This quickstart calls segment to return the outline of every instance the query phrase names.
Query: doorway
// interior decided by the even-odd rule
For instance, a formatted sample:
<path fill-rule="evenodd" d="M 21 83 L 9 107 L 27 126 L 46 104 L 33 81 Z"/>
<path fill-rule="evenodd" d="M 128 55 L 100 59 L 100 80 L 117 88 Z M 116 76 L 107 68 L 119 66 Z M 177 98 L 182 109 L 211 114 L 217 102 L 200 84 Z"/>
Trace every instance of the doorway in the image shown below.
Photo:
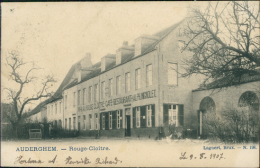
<path fill-rule="evenodd" d="M 125 109 L 125 115 L 126 113 L 125 117 L 126 115 L 125 120 L 125 136 L 128 137 L 126 136 L 131 136 L 131 115 L 130 108 L 126 108 L 128 109 Z"/>

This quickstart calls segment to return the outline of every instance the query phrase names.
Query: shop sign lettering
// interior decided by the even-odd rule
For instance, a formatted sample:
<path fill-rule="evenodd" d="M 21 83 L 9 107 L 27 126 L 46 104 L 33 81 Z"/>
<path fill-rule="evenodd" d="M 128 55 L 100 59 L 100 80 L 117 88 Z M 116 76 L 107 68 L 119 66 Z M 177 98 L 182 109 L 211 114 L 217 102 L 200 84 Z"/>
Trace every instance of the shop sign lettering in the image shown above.
<path fill-rule="evenodd" d="M 103 108 L 111 106 L 115 106 L 116 105 L 128 103 L 145 99 L 153 98 L 156 97 L 155 90 L 150 90 L 152 91 L 148 91 L 140 93 L 139 93 L 132 95 L 130 95 L 118 98 L 108 100 L 100 102 L 99 102 L 92 104 L 86 105 L 79 107 L 78 108 L 78 112 L 91 110 L 96 109 Z"/>

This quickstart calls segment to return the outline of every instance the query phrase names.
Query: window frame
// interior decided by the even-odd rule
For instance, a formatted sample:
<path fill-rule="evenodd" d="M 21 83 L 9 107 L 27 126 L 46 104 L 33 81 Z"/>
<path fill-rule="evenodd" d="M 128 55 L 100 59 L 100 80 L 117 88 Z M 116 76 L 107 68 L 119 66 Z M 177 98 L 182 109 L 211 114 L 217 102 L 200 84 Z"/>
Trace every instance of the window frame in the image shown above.
<path fill-rule="evenodd" d="M 77 106 L 76 105 L 76 92 L 73 92 L 73 107 Z"/>
<path fill-rule="evenodd" d="M 116 95 L 122 94 L 121 93 L 121 75 L 118 75 L 116 78 Z"/>
<path fill-rule="evenodd" d="M 117 129 L 120 129 L 120 123 L 121 120 L 120 116 L 121 118 L 120 114 L 120 110 L 117 110 L 116 115 L 117 113 Z"/>
<path fill-rule="evenodd" d="M 92 86 L 89 86 L 89 102 L 93 102 L 92 101 L 93 94 L 92 96 L 93 89 Z"/>
<path fill-rule="evenodd" d="M 148 64 L 147 66 L 146 64 L 146 87 L 152 86 L 153 84 L 153 69 L 152 64 Z M 150 71 L 149 68 L 149 67 L 151 67 Z"/>
<path fill-rule="evenodd" d="M 147 117 L 146 121 L 147 127 L 152 127 L 152 105 L 147 105 L 146 108 L 146 117 Z"/>
<path fill-rule="evenodd" d="M 112 96 L 113 96 L 113 84 L 114 86 L 113 82 L 113 78 L 110 78 L 109 81 L 109 97 Z"/>
<path fill-rule="evenodd" d="M 135 68 L 135 90 L 137 90 L 141 88 L 141 68 L 137 68 L 136 70 Z"/>
<path fill-rule="evenodd" d="M 168 107 L 168 121 L 170 125 L 171 121 L 172 120 L 174 125 L 177 126 L 178 120 L 178 105 L 174 104 L 169 104 Z"/>
<path fill-rule="evenodd" d="M 139 107 L 136 107 L 136 114 L 135 115 L 136 115 L 136 128 L 140 128 L 140 125 L 142 125 L 140 123 L 141 120 L 140 120 L 140 114 L 142 113 L 140 112 L 140 106 Z M 139 123 L 137 124 L 137 123 Z M 139 124 L 139 125 L 138 125 Z"/>
<path fill-rule="evenodd" d="M 61 100 L 59 103 L 60 107 L 60 110 L 59 110 L 61 114 L 61 108 L 62 110 L 61 106 L 62 108 L 61 102 L 62 104 Z"/>
<path fill-rule="evenodd" d="M 95 126 L 96 130 L 98 130 L 99 120 L 98 121 L 99 117 L 98 119 L 98 113 L 95 113 Z"/>
<path fill-rule="evenodd" d="M 73 130 L 76 130 L 76 117 L 73 117 Z"/>
<path fill-rule="evenodd" d="M 109 129 L 112 129 L 113 125 L 112 127 L 113 123 L 112 125 L 113 118 L 112 117 L 112 111 L 109 111 Z"/>
<path fill-rule="evenodd" d="M 80 103 L 81 97 L 80 98 L 81 94 L 81 90 L 78 90 L 78 101 L 77 101 L 79 106 L 80 104 L 81 106 L 81 101 Z"/>
<path fill-rule="evenodd" d="M 85 100 L 86 102 L 85 98 L 86 94 L 86 87 L 85 89 L 84 87 L 83 91 L 82 95 L 83 93 L 82 98 L 82 104 L 85 105 Z"/>
<path fill-rule="evenodd" d="M 86 130 L 86 115 L 83 115 L 83 130 Z"/>
<path fill-rule="evenodd" d="M 98 102 L 98 84 L 95 84 L 94 87 L 94 102 Z"/>
<path fill-rule="evenodd" d="M 89 114 L 89 130 L 92 130 L 92 114 Z"/>
<path fill-rule="evenodd" d="M 104 81 L 102 82 L 101 83 L 101 99 L 105 99 L 105 81 Z"/>
<path fill-rule="evenodd" d="M 57 103 L 55 103 L 55 115 L 57 115 Z"/>
<path fill-rule="evenodd" d="M 71 116 L 69 119 L 69 130 L 71 130 Z"/>
<path fill-rule="evenodd" d="M 65 95 L 65 109 L 67 109 L 67 95 Z"/>
<path fill-rule="evenodd" d="M 131 91 L 131 83 L 130 72 L 126 72 L 128 73 L 125 73 L 125 93 L 127 93 Z"/>
<path fill-rule="evenodd" d="M 102 118 L 102 130 L 105 130 L 105 115 L 103 113 Z"/>

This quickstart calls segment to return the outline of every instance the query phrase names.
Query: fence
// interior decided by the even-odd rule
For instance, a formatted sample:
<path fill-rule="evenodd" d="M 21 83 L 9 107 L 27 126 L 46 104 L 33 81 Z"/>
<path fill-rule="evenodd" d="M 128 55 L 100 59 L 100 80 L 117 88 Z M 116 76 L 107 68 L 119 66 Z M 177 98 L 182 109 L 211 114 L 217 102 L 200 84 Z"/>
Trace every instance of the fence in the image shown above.
<path fill-rule="evenodd" d="M 41 129 L 29 129 L 29 139 L 42 139 L 42 134 Z"/>

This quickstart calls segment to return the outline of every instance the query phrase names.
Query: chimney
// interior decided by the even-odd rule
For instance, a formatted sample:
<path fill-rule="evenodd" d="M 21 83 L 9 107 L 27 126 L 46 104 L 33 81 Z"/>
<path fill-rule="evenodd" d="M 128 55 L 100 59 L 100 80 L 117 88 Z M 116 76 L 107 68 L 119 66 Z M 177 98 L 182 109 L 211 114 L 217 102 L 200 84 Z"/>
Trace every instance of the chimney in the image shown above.
<path fill-rule="evenodd" d="M 86 53 L 85 57 L 80 61 L 81 67 L 82 68 L 91 67 L 92 66 L 91 57 L 91 53 Z"/>
<path fill-rule="evenodd" d="M 108 66 L 114 62 L 115 62 L 116 56 L 113 54 L 107 54 L 107 55 L 101 58 L 101 72 L 105 71 L 106 69 L 107 71 Z"/>
<path fill-rule="evenodd" d="M 158 40 L 159 40 L 159 37 L 155 36 L 147 35 L 141 35 L 140 37 L 135 40 L 135 57 L 141 55 L 145 50 L 146 49 L 152 44 Z"/>
<path fill-rule="evenodd" d="M 130 54 L 134 52 L 134 48 L 130 46 L 128 46 L 128 42 L 126 41 L 124 41 L 122 46 L 117 50 L 116 51 L 116 65 L 118 65 L 122 63 L 122 58 L 123 58 Z"/>

